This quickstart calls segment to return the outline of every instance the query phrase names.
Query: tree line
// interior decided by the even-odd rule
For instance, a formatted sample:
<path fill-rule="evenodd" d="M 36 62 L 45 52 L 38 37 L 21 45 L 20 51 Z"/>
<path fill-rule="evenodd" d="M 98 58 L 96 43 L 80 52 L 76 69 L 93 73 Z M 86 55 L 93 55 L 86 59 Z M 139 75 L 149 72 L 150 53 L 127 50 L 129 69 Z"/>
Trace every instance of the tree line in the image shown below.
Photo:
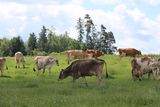
<path fill-rule="evenodd" d="M 51 29 L 47 28 L 44 26 L 42 26 L 42 28 L 39 34 L 37 35 L 36 36 L 34 32 L 30 32 L 28 40 L 25 43 L 22 39 L 21 36 L 14 37 L 10 39 L 4 38 L 0 39 L 0 56 L 14 56 L 14 53 L 18 51 L 21 51 L 25 55 L 29 55 L 46 54 L 54 52 L 61 52 L 72 49 L 80 49 L 84 50 L 89 49 L 95 49 L 105 52 L 103 53 L 112 54 L 116 49 L 117 48 L 113 45 L 116 43 L 113 33 L 111 31 L 109 32 L 106 31 L 106 27 L 103 25 L 100 26 L 100 31 L 97 30 L 96 26 L 93 22 L 93 21 L 89 15 L 90 14 L 86 14 L 84 18 L 79 18 L 77 22 L 76 28 L 78 33 L 78 40 L 70 38 L 68 32 L 66 32 L 63 34 L 57 34 Z"/>

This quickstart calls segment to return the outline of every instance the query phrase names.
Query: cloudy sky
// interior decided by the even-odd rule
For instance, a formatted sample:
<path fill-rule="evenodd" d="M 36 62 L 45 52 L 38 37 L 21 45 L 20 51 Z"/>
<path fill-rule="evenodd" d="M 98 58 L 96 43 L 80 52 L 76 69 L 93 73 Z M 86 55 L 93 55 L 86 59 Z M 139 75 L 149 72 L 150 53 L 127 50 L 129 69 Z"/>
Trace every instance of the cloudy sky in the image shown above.
<path fill-rule="evenodd" d="M 78 18 L 81 17 L 83 18 L 85 14 L 89 14 L 93 20 L 96 25 L 99 26 L 102 24 L 106 27 L 108 31 L 112 31 L 115 37 L 116 41 L 115 45 L 119 48 L 127 47 L 131 47 L 136 48 L 142 51 L 142 53 L 146 53 L 159 54 L 160 52 L 160 0 L 0 0 L 0 38 L 6 37 L 11 38 L 20 35 L 25 42 L 29 36 L 29 32 L 34 32 L 38 35 L 43 25 L 49 27 L 53 26 L 56 32 L 61 34 L 68 30 L 70 37 L 77 39 L 77 35 L 75 26 Z"/>

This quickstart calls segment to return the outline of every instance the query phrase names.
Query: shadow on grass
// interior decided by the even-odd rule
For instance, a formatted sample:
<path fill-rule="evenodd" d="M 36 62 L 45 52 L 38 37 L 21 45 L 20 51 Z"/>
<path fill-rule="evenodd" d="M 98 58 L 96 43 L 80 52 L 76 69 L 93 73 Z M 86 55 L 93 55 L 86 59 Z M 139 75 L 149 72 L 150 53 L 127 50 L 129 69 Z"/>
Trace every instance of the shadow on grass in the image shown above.
<path fill-rule="evenodd" d="M 4 76 L 0 76 L 0 78 L 11 78 L 11 76 L 3 75 Z"/>

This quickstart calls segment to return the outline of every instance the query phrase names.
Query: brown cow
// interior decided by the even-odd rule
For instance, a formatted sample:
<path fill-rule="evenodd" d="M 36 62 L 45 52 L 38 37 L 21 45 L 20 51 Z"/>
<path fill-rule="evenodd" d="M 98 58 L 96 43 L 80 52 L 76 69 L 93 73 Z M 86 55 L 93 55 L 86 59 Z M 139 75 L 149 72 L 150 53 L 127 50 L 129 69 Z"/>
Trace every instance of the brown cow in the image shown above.
<path fill-rule="evenodd" d="M 68 64 L 74 59 L 83 59 L 92 58 L 93 54 L 89 54 L 87 53 L 82 50 L 70 50 L 66 51 L 67 56 L 67 60 Z"/>
<path fill-rule="evenodd" d="M 131 69 L 133 79 L 136 80 L 137 79 L 142 80 L 142 78 L 143 74 L 147 74 L 148 72 L 148 78 L 151 76 L 149 75 L 153 73 L 151 67 L 149 65 L 152 60 L 152 59 L 148 57 L 143 57 L 145 58 L 132 58 L 131 61 L 132 71 Z"/>
<path fill-rule="evenodd" d="M 59 75 L 59 79 L 61 80 L 69 76 L 72 76 L 73 77 L 73 81 L 74 81 L 80 77 L 86 78 L 84 77 L 86 76 L 93 76 L 93 75 L 97 76 L 99 81 L 98 82 L 100 83 L 102 76 L 103 65 L 105 64 L 105 68 L 106 66 L 106 62 L 104 60 L 100 59 L 84 59 L 82 60 L 77 60 L 71 63 L 71 65 L 69 65 L 66 69 L 61 71 Z M 106 67 L 106 78 L 108 78 L 108 74 L 107 69 Z M 86 83 L 86 79 L 85 78 L 85 82 L 88 87 L 87 81 Z"/>
<path fill-rule="evenodd" d="M 100 51 L 93 49 L 88 49 L 85 51 L 89 54 L 93 54 L 93 57 L 96 58 L 97 58 L 104 55 L 104 53 Z"/>
<path fill-rule="evenodd" d="M 124 56 L 123 55 L 135 57 L 137 55 L 141 55 L 141 51 L 137 50 L 134 48 L 120 48 L 116 51 L 118 51 L 120 56 Z"/>
<path fill-rule="evenodd" d="M 1 57 L 0 60 L 0 66 L 1 76 L 3 76 L 4 68 L 4 67 L 6 60 L 4 57 Z"/>

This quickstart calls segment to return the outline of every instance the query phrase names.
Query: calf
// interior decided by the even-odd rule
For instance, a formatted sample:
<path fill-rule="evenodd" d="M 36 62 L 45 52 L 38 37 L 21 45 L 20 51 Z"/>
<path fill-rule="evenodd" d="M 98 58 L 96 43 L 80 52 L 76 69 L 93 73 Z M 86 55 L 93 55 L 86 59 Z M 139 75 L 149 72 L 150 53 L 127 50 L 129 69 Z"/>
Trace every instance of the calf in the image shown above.
<path fill-rule="evenodd" d="M 16 67 L 16 68 L 20 68 L 20 63 L 22 63 L 24 69 L 25 67 L 25 60 L 22 52 L 16 52 L 15 55 Z"/>
<path fill-rule="evenodd" d="M 1 59 L 0 57 L 0 66 L 1 76 L 3 76 L 4 68 L 6 60 L 3 56 Z"/>
<path fill-rule="evenodd" d="M 77 60 L 71 63 L 71 65 L 69 65 L 64 71 L 63 68 L 59 75 L 59 80 L 61 80 L 69 76 L 72 76 L 73 77 L 73 81 L 74 81 L 79 78 L 81 77 L 85 78 L 86 75 L 87 76 L 92 76 L 94 75 L 98 77 L 98 82 L 100 83 L 102 76 L 103 65 L 105 64 L 105 68 L 106 66 L 106 62 L 104 60 L 100 59 L 85 59 L 81 60 Z M 106 67 L 106 78 L 108 78 L 108 74 L 107 69 Z M 87 81 L 86 83 L 86 78 L 85 81 L 85 82 L 88 87 Z"/>
<path fill-rule="evenodd" d="M 59 63 L 57 59 L 55 59 L 49 56 L 36 56 L 34 60 L 35 61 L 35 65 L 36 65 L 37 69 L 39 71 L 39 70 L 43 69 L 43 74 L 45 71 L 46 68 L 48 68 L 48 71 L 49 71 L 49 76 L 51 74 L 51 68 L 54 64 L 57 64 L 57 66 L 59 66 Z M 33 68 L 34 71 L 36 71 L 36 69 L 35 68 Z M 39 73 L 39 72 L 38 72 Z M 38 75 L 38 74 L 37 75 Z"/>

